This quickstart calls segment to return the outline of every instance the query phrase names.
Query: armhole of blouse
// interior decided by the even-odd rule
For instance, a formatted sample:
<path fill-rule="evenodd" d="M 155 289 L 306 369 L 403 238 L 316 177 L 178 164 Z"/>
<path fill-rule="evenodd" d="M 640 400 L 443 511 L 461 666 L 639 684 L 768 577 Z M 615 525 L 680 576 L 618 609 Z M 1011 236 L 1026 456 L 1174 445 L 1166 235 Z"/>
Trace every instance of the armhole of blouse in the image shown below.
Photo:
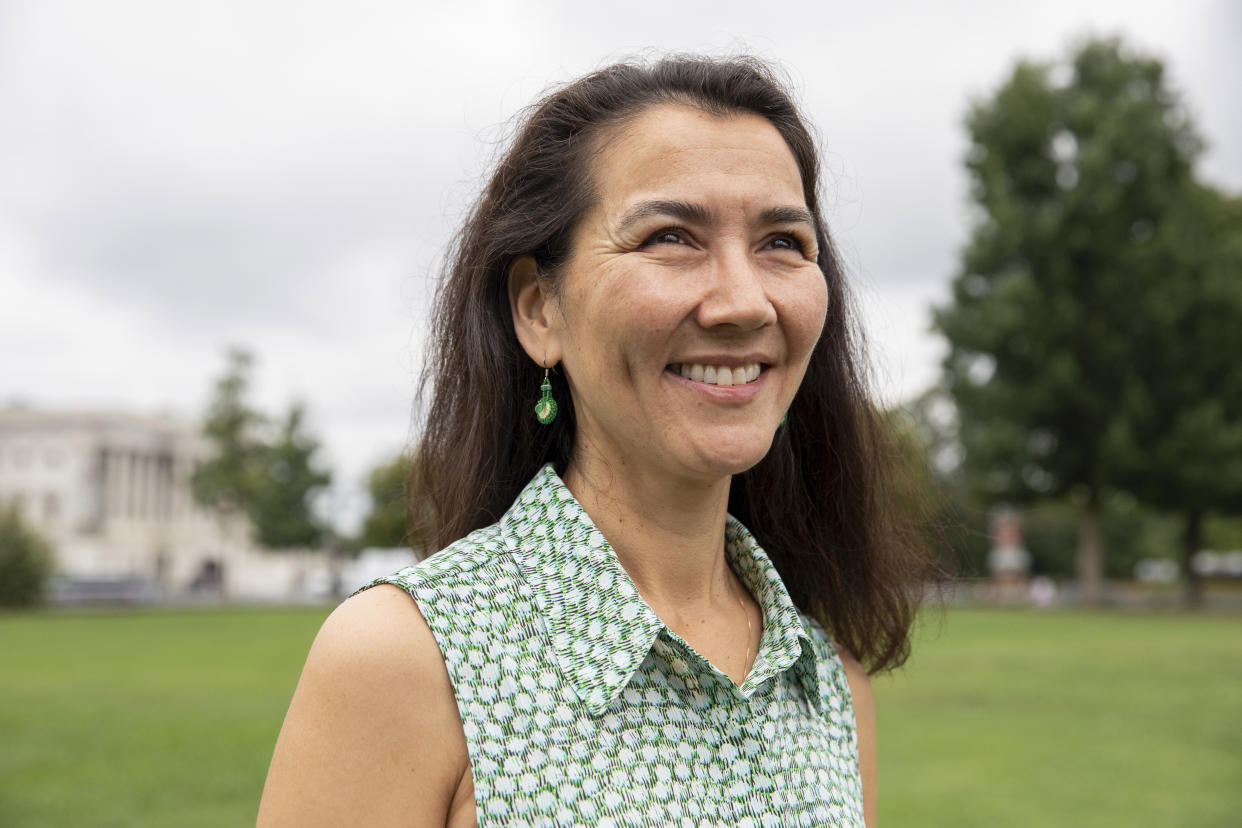
<path fill-rule="evenodd" d="M 835 642 L 818 621 L 808 616 L 804 616 L 808 631 L 820 657 L 828 682 L 825 691 L 839 694 L 844 703 L 844 708 L 854 726 L 854 751 L 858 752 L 857 717 L 854 709 L 853 696 L 844 662 Z M 823 700 L 825 712 L 831 708 L 831 699 Z"/>
<path fill-rule="evenodd" d="M 852 713 L 853 707 L 853 697 L 843 657 L 836 644 L 832 639 L 828 639 L 827 647 L 831 658 L 833 683 L 837 691 L 842 693 Z"/>

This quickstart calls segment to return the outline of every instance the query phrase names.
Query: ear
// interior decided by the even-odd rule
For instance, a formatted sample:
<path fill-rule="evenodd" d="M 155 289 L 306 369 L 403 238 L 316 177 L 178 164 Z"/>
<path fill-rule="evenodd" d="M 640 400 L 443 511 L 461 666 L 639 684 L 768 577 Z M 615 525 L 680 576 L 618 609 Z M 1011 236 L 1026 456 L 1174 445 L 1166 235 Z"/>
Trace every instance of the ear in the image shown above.
<path fill-rule="evenodd" d="M 510 266 L 508 272 L 508 296 L 515 330 L 520 343 L 525 351 L 532 360 L 544 367 L 551 367 L 560 361 L 562 354 L 560 334 L 561 326 L 560 310 L 554 297 L 549 294 L 539 276 L 537 264 L 532 256 L 527 255 L 518 258 Z"/>

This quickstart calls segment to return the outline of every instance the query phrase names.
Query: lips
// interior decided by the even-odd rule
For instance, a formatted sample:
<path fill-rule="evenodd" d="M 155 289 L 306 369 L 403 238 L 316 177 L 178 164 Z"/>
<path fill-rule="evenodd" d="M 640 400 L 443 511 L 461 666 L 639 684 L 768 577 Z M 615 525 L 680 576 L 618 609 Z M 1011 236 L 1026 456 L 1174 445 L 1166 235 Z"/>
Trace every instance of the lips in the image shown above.
<path fill-rule="evenodd" d="M 725 386 L 742 385 L 753 381 L 758 378 L 761 372 L 761 363 L 756 362 L 738 366 L 716 365 L 697 363 L 674 363 L 668 367 L 685 378 L 714 385 Z"/>

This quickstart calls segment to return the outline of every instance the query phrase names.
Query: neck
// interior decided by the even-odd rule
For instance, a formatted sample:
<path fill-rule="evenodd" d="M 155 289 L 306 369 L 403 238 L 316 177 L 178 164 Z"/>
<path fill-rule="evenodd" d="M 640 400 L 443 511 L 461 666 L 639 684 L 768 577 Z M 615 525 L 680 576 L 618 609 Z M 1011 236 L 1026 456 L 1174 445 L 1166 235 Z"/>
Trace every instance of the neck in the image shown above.
<path fill-rule="evenodd" d="M 725 562 L 723 541 L 730 482 L 730 477 L 708 482 L 682 479 L 634 468 L 623 463 L 605 463 L 584 453 L 578 453 L 567 470 L 563 480 L 612 547 L 644 599 L 662 616 L 661 608 L 679 615 L 715 605 L 722 600 L 735 601 L 734 577 Z"/>

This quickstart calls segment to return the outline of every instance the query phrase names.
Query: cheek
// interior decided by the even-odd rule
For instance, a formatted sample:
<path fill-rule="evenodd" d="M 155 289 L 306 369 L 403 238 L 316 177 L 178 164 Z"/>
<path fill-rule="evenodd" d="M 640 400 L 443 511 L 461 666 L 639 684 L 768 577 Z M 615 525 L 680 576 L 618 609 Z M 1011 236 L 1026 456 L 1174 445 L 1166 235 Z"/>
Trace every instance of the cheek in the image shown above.
<path fill-rule="evenodd" d="M 645 344 L 658 344 L 676 329 L 681 318 L 687 315 L 694 302 L 683 285 L 663 274 L 657 279 L 639 267 L 604 273 L 594 285 L 576 294 L 574 298 L 575 312 L 571 324 L 572 333 L 582 351 L 602 350 L 619 357 L 622 351 L 645 350 Z"/>
<path fill-rule="evenodd" d="M 594 377 L 609 377 L 609 383 L 629 374 L 631 362 L 650 349 L 650 345 L 658 336 L 658 326 L 652 316 L 652 307 L 634 298 L 598 293 L 583 297 L 567 320 L 565 341 L 570 362 Z"/>
<path fill-rule="evenodd" d="M 783 296 L 779 311 L 790 346 L 804 354 L 808 354 L 821 334 L 826 318 L 828 298 L 827 285 L 816 267 L 814 276 L 800 282 Z"/>

